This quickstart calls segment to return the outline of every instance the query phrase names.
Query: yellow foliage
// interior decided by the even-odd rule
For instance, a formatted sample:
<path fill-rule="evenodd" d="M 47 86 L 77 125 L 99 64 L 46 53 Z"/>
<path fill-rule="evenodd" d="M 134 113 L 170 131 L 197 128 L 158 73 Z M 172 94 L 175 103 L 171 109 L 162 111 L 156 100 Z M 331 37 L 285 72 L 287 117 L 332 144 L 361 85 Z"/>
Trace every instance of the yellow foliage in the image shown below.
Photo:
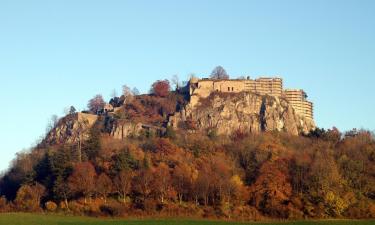
<path fill-rule="evenodd" d="M 336 195 L 331 191 L 328 191 L 326 195 L 325 196 L 325 200 L 329 213 L 335 215 L 340 216 L 345 210 L 348 206 L 348 205 L 340 196 Z"/>
<path fill-rule="evenodd" d="M 237 187 L 243 186 L 243 182 L 241 178 L 237 175 L 233 175 L 235 176 L 232 176 L 231 181 L 231 183 Z"/>
<path fill-rule="evenodd" d="M 57 204 L 55 202 L 49 201 L 45 203 L 45 208 L 50 212 L 55 212 L 57 208 Z"/>

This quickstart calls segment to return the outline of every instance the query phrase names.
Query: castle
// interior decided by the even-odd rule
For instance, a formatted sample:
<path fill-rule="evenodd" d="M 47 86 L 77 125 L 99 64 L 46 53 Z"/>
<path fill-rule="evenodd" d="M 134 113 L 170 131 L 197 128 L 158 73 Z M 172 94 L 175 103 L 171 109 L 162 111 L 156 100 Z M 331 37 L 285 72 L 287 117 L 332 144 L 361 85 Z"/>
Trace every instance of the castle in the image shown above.
<path fill-rule="evenodd" d="M 301 89 L 283 89 L 283 82 L 282 78 L 272 77 L 274 78 L 262 77 L 253 80 L 248 77 L 245 79 L 210 79 L 206 78 L 200 79 L 194 77 L 190 79 L 189 84 L 190 102 L 193 106 L 198 104 L 200 98 L 207 98 L 211 93 L 216 92 L 232 93 L 249 92 L 256 93 L 262 95 L 269 95 L 278 98 L 285 98 L 292 106 L 297 114 L 309 120 L 313 120 L 313 103 L 307 100 L 307 94 Z"/>

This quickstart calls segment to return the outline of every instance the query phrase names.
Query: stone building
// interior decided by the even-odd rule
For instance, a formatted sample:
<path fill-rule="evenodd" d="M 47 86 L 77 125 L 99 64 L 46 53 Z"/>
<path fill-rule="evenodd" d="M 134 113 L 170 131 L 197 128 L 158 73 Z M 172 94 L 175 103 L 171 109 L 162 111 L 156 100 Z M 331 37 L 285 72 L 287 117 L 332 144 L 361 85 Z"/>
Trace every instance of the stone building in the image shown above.
<path fill-rule="evenodd" d="M 313 121 L 313 104 L 306 100 L 307 95 L 302 89 L 291 89 L 283 90 L 283 82 L 282 78 L 274 77 L 262 77 L 255 79 L 250 79 L 249 77 L 246 79 L 210 79 L 206 78 L 200 79 L 194 77 L 189 80 L 190 105 L 194 106 L 198 103 L 200 98 L 205 98 L 214 92 L 231 93 L 250 92 L 262 95 L 268 95 L 280 98 L 282 97 L 289 101 L 295 110 L 297 114 Z"/>
<path fill-rule="evenodd" d="M 307 96 L 305 92 L 301 89 L 288 89 L 284 90 L 283 95 L 293 107 L 297 114 L 302 115 L 306 118 L 309 119 L 313 120 L 313 103 L 309 101 L 307 101 Z"/>

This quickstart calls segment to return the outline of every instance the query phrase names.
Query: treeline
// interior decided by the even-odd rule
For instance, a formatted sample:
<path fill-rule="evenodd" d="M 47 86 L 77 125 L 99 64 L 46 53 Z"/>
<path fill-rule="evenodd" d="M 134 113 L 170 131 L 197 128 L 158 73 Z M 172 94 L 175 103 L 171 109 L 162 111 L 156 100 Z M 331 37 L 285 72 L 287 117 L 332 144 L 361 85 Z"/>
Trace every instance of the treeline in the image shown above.
<path fill-rule="evenodd" d="M 343 135 L 336 129 L 326 131 L 319 129 L 307 136 L 291 136 L 281 132 L 254 134 L 249 134 L 237 131 L 230 136 L 217 136 L 213 134 L 178 132 L 168 129 L 164 137 L 144 136 L 129 138 L 124 141 L 114 140 L 94 129 L 90 133 L 90 137 L 82 146 L 82 162 L 77 156 L 77 145 L 65 145 L 34 149 L 30 152 L 20 153 L 9 170 L 2 178 L 0 184 L 0 191 L 3 196 L 0 201 L 0 211 L 55 211 L 96 216 L 108 215 L 113 216 L 191 216 L 215 218 L 229 218 L 249 220 L 258 220 L 264 218 L 300 219 L 305 218 L 375 218 L 375 140 L 371 133 L 366 131 L 352 131 Z"/>

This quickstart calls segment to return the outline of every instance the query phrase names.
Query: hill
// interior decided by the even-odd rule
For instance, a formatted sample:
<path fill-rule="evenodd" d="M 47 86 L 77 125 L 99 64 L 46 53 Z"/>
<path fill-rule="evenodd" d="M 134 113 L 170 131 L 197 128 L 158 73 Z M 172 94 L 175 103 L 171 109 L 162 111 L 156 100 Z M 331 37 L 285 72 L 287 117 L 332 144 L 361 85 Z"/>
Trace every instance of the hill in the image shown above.
<path fill-rule="evenodd" d="M 151 95 L 133 95 L 125 92 L 123 96 L 114 98 L 107 105 L 99 95 L 89 101 L 89 111 L 77 113 L 72 109 L 67 116 L 57 121 L 40 144 L 27 152 L 19 153 L 12 166 L 0 179 L 0 210 L 31 212 L 40 211 L 61 212 L 80 215 L 101 216 L 145 216 L 221 218 L 243 220 L 259 220 L 267 218 L 288 219 L 317 218 L 375 218 L 375 141 L 371 132 L 354 130 L 343 134 L 335 128 L 327 131 L 315 127 L 313 122 L 299 116 L 287 100 L 277 97 L 244 92 L 234 93 L 212 93 L 206 98 L 202 98 L 192 106 L 185 88 L 171 92 L 167 81 L 156 81 Z"/>

